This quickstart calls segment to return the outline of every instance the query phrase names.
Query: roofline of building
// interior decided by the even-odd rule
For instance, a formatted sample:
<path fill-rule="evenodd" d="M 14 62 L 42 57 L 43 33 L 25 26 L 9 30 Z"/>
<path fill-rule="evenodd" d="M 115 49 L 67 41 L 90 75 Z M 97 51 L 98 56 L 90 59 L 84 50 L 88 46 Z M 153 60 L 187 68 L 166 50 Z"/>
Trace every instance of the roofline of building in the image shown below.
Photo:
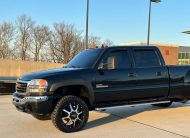
<path fill-rule="evenodd" d="M 179 45 L 172 44 L 166 43 L 150 42 L 150 45 L 153 46 L 163 46 L 168 47 L 166 46 L 171 47 L 179 47 Z M 135 42 L 123 43 L 116 45 L 118 46 L 122 46 L 135 45 L 143 45 L 143 46 L 147 44 L 146 42 L 142 41 L 138 42 Z"/>

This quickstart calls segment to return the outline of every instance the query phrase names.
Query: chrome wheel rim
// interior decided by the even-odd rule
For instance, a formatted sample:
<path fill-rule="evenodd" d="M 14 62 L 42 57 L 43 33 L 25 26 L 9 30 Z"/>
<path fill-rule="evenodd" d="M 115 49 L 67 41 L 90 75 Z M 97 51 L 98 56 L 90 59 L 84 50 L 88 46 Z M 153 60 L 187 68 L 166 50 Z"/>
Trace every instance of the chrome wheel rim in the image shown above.
<path fill-rule="evenodd" d="M 70 103 L 66 105 L 65 105 L 63 109 L 62 110 L 62 114 L 61 118 L 63 125 L 69 128 L 75 128 L 81 125 L 84 121 L 84 112 L 83 108 L 80 104 L 76 103 Z"/>

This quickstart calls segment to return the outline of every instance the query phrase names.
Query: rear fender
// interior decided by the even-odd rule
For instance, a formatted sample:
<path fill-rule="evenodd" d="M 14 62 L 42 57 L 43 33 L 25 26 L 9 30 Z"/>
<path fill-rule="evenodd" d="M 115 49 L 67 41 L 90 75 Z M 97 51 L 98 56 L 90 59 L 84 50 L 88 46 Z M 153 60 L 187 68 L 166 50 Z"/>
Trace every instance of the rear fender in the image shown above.
<path fill-rule="evenodd" d="M 184 84 L 182 92 L 182 95 L 183 99 L 190 99 L 190 91 L 189 93 L 190 85 L 190 71 L 188 71 L 185 76 L 184 79 Z"/>
<path fill-rule="evenodd" d="M 185 76 L 184 79 L 184 84 L 186 84 L 190 85 L 190 71 L 188 71 Z"/>

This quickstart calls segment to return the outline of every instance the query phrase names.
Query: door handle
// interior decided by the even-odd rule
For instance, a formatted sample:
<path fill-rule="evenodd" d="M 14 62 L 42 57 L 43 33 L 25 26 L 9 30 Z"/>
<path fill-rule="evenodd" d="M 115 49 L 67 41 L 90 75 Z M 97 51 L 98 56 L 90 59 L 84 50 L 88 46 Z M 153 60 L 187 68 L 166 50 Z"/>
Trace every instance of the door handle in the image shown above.
<path fill-rule="evenodd" d="M 160 72 L 156 72 L 156 76 L 162 76 L 162 72 L 158 71 Z"/>
<path fill-rule="evenodd" d="M 135 77 L 138 76 L 134 73 L 128 73 L 128 77 Z"/>

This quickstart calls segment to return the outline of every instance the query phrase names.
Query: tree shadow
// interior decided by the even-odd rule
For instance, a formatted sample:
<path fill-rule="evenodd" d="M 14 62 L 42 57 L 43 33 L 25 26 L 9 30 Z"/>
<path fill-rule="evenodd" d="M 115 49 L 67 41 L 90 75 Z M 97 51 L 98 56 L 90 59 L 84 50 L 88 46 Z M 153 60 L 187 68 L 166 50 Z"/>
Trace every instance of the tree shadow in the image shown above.
<path fill-rule="evenodd" d="M 189 102 L 185 104 L 179 103 L 173 103 L 171 106 L 167 108 L 163 108 L 150 105 L 138 106 L 130 106 L 132 107 L 127 106 L 117 107 L 109 108 L 105 108 L 105 111 L 95 111 L 98 112 L 101 114 L 104 114 L 104 116 L 106 117 L 101 117 L 101 118 L 95 120 L 89 121 L 84 129 L 89 129 L 103 125 L 117 121 L 123 119 L 139 114 L 148 111 L 163 110 L 167 109 L 178 108 L 183 107 L 190 106 L 190 102 Z M 106 114 L 107 114 L 106 116 L 105 115 Z"/>

